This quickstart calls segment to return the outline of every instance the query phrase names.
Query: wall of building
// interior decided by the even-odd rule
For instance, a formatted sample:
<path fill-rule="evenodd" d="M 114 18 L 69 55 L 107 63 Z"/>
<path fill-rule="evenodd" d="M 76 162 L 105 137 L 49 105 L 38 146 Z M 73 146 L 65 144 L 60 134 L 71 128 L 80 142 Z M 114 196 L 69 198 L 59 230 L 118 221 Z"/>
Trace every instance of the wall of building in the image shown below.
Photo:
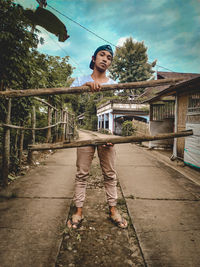
<path fill-rule="evenodd" d="M 149 123 L 142 122 L 142 121 L 135 120 L 131 121 L 133 122 L 133 127 L 136 128 L 136 132 L 135 133 L 137 136 L 143 134 L 148 135 L 150 134 L 149 127 Z"/>
<path fill-rule="evenodd" d="M 199 123 L 186 123 L 186 129 L 192 129 L 193 131 L 193 135 L 186 138 L 185 139 L 184 157 L 184 161 L 185 163 L 194 167 L 200 168 L 200 115 L 199 118 Z"/>
<path fill-rule="evenodd" d="M 152 135 L 154 135 L 164 133 L 170 133 L 174 131 L 174 119 L 170 118 L 166 119 L 162 120 L 164 121 L 150 121 L 149 126 L 151 136 Z M 163 140 L 153 141 L 149 142 L 149 147 L 172 147 L 173 145 L 173 139 L 168 139 L 170 140 Z"/>

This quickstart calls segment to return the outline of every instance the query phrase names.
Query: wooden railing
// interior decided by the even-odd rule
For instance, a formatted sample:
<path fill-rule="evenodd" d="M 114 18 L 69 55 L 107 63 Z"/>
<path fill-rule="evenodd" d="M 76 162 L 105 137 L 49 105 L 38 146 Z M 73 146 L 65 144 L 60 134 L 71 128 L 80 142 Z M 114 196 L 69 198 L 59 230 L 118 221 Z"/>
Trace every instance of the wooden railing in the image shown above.
<path fill-rule="evenodd" d="M 29 145 L 35 145 L 36 143 L 37 132 L 40 131 L 46 130 L 46 143 L 59 142 L 59 141 L 63 142 L 65 141 L 70 142 L 74 137 L 76 133 L 75 115 L 70 112 L 65 108 L 61 108 L 59 109 L 42 99 L 34 96 L 34 100 L 48 107 L 47 118 L 47 126 L 43 127 L 36 127 L 37 123 L 36 113 L 36 109 L 35 105 L 32 106 L 32 110 L 30 116 L 30 122 L 27 127 L 25 121 L 23 125 L 13 125 L 11 121 L 11 113 L 12 105 L 11 98 L 7 99 L 6 104 L 7 114 L 4 122 L 0 123 L 0 127 L 4 128 L 3 129 L 2 160 L 2 167 L 1 178 L 5 187 L 8 183 L 8 178 L 10 162 L 10 154 L 11 146 L 10 147 L 11 140 L 10 133 L 11 129 L 16 129 L 15 142 L 13 146 L 15 152 L 18 157 L 19 163 L 19 168 L 21 168 L 22 162 L 23 151 L 24 143 L 24 135 L 26 131 L 31 131 L 31 137 L 29 141 Z M 33 162 L 33 151 L 28 149 L 27 163 L 32 164 Z M 54 135 L 52 135 L 52 129 L 54 129 Z"/>

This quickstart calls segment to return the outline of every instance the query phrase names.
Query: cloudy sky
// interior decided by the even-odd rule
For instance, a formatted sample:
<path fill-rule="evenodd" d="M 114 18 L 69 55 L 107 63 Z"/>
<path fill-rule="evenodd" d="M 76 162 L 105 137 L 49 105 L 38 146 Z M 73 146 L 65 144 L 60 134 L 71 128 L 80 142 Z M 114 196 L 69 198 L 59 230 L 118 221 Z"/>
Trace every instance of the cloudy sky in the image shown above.
<path fill-rule="evenodd" d="M 150 63 L 157 58 L 157 64 L 170 70 L 177 72 L 183 72 L 200 73 L 200 0 L 56 0 L 47 0 L 47 8 L 61 19 L 66 26 L 70 38 L 63 43 L 58 41 L 55 36 L 38 27 L 41 31 L 40 35 L 45 38 L 45 44 L 38 47 L 39 51 L 51 55 L 65 56 L 66 55 L 70 56 L 70 62 L 76 69 L 72 76 L 85 75 L 90 74 L 89 63 L 94 50 L 105 42 L 68 19 L 51 8 L 52 7 L 100 36 L 115 45 L 121 45 L 126 38 L 131 36 L 138 41 L 143 41 L 148 49 L 147 51 Z M 39 4 L 35 0 L 15 0 L 15 2 L 20 3 L 23 7 L 35 9 Z M 165 68 L 157 67 L 159 71 L 167 71 Z"/>

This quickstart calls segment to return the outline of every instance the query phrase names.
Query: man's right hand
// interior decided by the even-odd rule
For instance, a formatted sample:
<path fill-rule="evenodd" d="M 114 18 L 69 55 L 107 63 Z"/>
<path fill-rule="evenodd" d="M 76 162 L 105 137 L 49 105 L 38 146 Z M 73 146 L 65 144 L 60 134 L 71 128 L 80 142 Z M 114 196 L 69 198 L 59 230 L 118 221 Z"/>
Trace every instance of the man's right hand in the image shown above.
<path fill-rule="evenodd" d="M 101 84 L 97 82 L 87 82 L 83 85 L 85 86 L 89 86 L 92 92 L 96 92 L 101 90 Z"/>

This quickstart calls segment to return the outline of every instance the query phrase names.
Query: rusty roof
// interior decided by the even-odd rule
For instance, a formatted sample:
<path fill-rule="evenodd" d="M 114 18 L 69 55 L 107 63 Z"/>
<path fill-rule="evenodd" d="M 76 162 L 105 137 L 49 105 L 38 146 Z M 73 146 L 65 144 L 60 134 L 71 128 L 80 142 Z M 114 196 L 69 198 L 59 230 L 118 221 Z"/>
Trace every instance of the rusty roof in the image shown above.
<path fill-rule="evenodd" d="M 152 87 L 147 87 L 144 92 L 144 93 L 140 95 L 137 99 L 137 101 L 142 102 L 140 103 L 147 102 L 152 99 L 158 95 L 163 91 L 166 91 L 168 87 L 169 88 L 172 86 L 170 85 L 166 85 L 162 86 Z M 181 84 L 185 81 L 190 80 L 196 78 L 200 76 L 200 74 L 192 73 L 188 73 L 170 72 L 157 72 L 157 79 L 161 79 L 176 78 L 183 78 L 183 81 L 181 81 L 175 84 Z"/>
<path fill-rule="evenodd" d="M 171 72 L 157 72 L 157 79 L 175 78 L 179 78 L 190 79 L 200 76 L 200 74 L 194 73 L 187 73 Z"/>

